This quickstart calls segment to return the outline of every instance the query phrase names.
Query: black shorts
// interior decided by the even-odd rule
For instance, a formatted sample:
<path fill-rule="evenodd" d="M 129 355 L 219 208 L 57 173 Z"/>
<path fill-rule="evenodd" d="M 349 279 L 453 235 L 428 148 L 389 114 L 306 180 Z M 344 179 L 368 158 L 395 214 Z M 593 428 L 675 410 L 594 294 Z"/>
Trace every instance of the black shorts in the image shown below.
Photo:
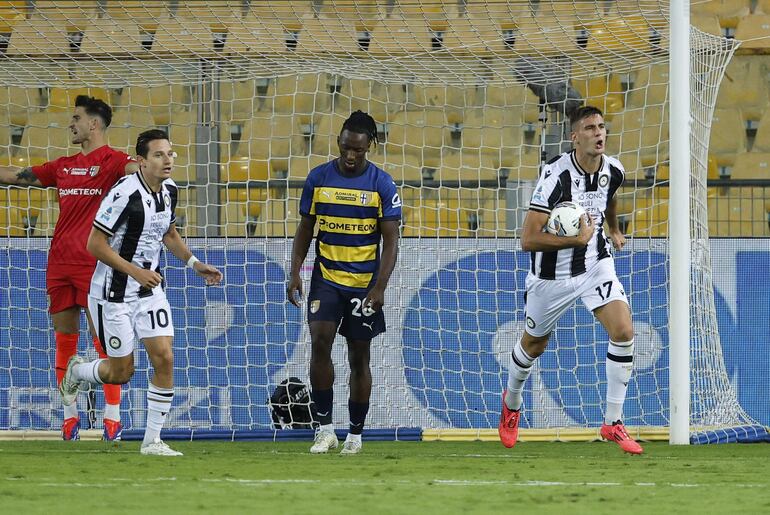
<path fill-rule="evenodd" d="M 320 279 L 315 278 L 311 281 L 308 299 L 307 317 L 309 322 L 318 321 L 331 321 L 337 324 L 339 334 L 349 339 L 356 340 L 369 340 L 386 331 L 384 315 L 381 308 L 369 316 L 364 315 L 363 305 L 367 292 L 351 291 L 335 287 Z"/>

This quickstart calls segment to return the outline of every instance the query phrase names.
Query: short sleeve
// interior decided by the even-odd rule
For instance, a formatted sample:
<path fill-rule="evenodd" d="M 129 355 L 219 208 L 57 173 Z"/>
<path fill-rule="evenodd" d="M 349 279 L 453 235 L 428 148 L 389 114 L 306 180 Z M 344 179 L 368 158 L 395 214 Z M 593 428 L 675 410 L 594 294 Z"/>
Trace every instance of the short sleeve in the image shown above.
<path fill-rule="evenodd" d="M 32 166 L 31 169 L 32 172 L 44 187 L 52 187 L 57 185 L 57 172 L 59 168 L 59 159 L 56 160 L 47 162 L 41 165 Z"/>
<path fill-rule="evenodd" d="M 381 201 L 381 210 L 379 214 L 380 220 L 400 220 L 402 215 L 402 203 L 396 185 L 389 176 L 386 176 L 379 181 L 378 191 Z"/>
<path fill-rule="evenodd" d="M 311 172 L 308 176 L 306 180 L 301 194 L 299 210 L 300 214 L 307 217 L 315 217 L 314 194 L 318 179 L 318 173 Z"/>
<path fill-rule="evenodd" d="M 175 210 L 177 205 L 178 193 L 178 187 L 174 184 L 168 184 L 167 187 L 170 199 L 170 212 L 171 214 L 170 219 L 170 223 L 172 224 L 176 223 L 176 217 Z"/>
<path fill-rule="evenodd" d="M 127 207 L 131 196 L 117 189 L 114 189 L 107 194 L 102 201 L 93 223 L 93 226 L 110 236 L 113 236 L 127 214 Z"/>
<path fill-rule="evenodd" d="M 125 176 L 125 168 L 127 164 L 136 161 L 133 157 L 125 153 L 120 151 L 116 151 L 113 156 L 110 163 L 111 165 L 111 172 L 113 176 L 113 180 L 116 181 L 124 176 Z"/>
<path fill-rule="evenodd" d="M 561 185 L 559 181 L 559 174 L 548 165 L 545 165 L 536 185 L 531 197 L 529 209 L 535 211 L 542 212 L 548 214 L 561 199 Z"/>

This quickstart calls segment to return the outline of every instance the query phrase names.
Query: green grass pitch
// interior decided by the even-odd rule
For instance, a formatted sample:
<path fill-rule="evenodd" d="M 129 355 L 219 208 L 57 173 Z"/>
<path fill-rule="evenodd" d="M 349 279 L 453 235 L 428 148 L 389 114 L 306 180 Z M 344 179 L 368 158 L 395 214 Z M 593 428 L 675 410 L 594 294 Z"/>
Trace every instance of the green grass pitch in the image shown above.
<path fill-rule="evenodd" d="M 0 504 L 3 513 L 256 513 L 263 514 L 412 513 L 426 514 L 473 513 L 611 513 L 624 515 L 638 513 L 770 513 L 770 444 L 732 444 L 705 446 L 670 446 L 665 443 L 647 443 L 642 456 L 624 455 L 611 443 L 545 443 L 523 442 L 511 451 L 493 442 L 365 442 L 363 453 L 357 456 L 309 455 L 310 442 L 169 442 L 186 455 L 178 458 L 140 456 L 138 442 L 106 443 L 100 442 L 0 441 Z"/>

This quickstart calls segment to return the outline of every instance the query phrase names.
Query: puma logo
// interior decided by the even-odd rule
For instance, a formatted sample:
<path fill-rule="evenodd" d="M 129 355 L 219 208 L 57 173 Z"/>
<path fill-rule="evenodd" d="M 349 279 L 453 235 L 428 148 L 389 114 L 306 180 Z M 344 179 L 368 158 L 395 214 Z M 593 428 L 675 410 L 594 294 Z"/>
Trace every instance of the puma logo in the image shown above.
<path fill-rule="evenodd" d="M 371 323 L 362 323 L 362 326 L 366 327 L 371 331 L 373 331 L 373 324 Z"/>
<path fill-rule="evenodd" d="M 317 412 L 317 415 L 320 417 L 324 417 L 328 415 L 329 414 L 328 410 L 327 412 Z"/>

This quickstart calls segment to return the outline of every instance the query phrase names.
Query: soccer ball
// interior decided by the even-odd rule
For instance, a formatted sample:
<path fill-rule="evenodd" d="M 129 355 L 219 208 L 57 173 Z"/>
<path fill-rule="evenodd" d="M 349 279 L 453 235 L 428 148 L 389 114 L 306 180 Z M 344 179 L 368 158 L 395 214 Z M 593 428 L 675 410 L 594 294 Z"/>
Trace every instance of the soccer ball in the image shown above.
<path fill-rule="evenodd" d="M 559 236 L 571 237 L 579 234 L 581 220 L 586 214 L 585 208 L 574 202 L 567 201 L 557 204 L 551 212 L 546 227 L 547 232 Z"/>

